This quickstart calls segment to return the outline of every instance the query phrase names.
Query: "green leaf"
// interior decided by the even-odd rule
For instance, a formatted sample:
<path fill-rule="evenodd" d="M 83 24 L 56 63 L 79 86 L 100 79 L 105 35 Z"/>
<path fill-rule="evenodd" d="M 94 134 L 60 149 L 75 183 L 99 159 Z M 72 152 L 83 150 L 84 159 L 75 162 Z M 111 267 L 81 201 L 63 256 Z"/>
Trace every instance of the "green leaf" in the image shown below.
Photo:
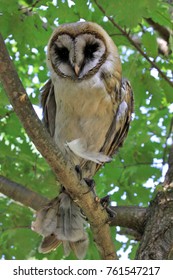
<path fill-rule="evenodd" d="M 116 2 L 114 1 L 105 1 L 105 3 L 103 3 L 103 1 L 98 1 L 104 6 L 106 14 L 110 16 L 113 15 L 115 16 L 115 20 L 121 24 L 123 26 L 131 28 L 137 26 L 142 21 L 142 17 L 147 17 L 151 11 L 153 11 L 156 6 L 157 2 L 156 0 L 151 1 L 145 0 L 141 1 L 135 0 L 128 0 L 130 1 L 122 0 L 117 0 Z"/>
<path fill-rule="evenodd" d="M 152 34 L 148 32 L 146 32 L 142 37 L 142 42 L 146 51 L 147 55 L 152 57 L 156 57 L 158 54 L 158 48 L 156 40 L 156 35 L 154 34 Z"/>
<path fill-rule="evenodd" d="M 19 8 L 18 1 L 10 0 L 8 0 L 8 4 L 7 6 L 7 1 L 5 0 L 1 0 L 0 7 L 0 13 L 2 13 L 4 17 L 5 16 L 8 14 L 12 14 L 16 13 L 16 12 L 18 9 Z"/>
<path fill-rule="evenodd" d="M 165 80 L 161 80 L 161 85 L 163 89 L 163 91 L 166 97 L 167 101 L 169 104 L 173 103 L 173 91 L 171 85 L 168 84 Z"/>

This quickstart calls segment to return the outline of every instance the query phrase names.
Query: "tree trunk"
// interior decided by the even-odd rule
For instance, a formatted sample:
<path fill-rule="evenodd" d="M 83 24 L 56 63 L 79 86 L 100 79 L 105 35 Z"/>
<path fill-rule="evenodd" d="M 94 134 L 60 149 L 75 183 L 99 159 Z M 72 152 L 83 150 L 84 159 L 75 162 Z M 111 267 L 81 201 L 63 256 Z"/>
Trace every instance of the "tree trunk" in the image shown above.
<path fill-rule="evenodd" d="M 158 192 L 155 198 L 151 203 L 147 211 L 147 215 L 145 229 L 137 252 L 136 259 L 143 260 L 150 260 L 173 259 L 173 190 L 163 192 Z"/>
<path fill-rule="evenodd" d="M 136 257 L 137 259 L 142 260 L 159 260 L 163 259 L 165 260 L 169 259 L 173 259 L 173 144 L 170 149 L 168 160 L 168 169 L 167 173 L 165 177 L 164 186 L 165 191 L 158 192 L 154 200 L 150 204 L 147 210 L 146 217 L 146 223 L 144 231 Z"/>

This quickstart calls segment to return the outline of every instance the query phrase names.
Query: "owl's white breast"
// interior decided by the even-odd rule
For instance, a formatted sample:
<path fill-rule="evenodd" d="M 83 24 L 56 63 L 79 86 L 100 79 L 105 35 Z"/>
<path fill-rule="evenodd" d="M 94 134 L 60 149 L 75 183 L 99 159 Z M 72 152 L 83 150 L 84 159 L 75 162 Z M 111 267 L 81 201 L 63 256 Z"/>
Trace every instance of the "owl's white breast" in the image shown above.
<path fill-rule="evenodd" d="M 106 134 L 113 119 L 113 106 L 110 95 L 106 91 L 104 84 L 100 79 L 99 74 L 95 74 L 92 78 L 80 81 L 74 81 L 56 76 L 52 78 L 55 90 L 55 97 L 57 108 L 55 126 L 55 131 L 54 140 L 64 154 L 66 153 L 65 144 L 74 140 L 80 139 L 80 146 L 82 145 L 84 150 L 90 154 L 99 152 L 104 143 Z M 80 157 L 87 158 L 81 150 Z M 76 148 L 80 150 L 80 147 L 74 147 Z"/>

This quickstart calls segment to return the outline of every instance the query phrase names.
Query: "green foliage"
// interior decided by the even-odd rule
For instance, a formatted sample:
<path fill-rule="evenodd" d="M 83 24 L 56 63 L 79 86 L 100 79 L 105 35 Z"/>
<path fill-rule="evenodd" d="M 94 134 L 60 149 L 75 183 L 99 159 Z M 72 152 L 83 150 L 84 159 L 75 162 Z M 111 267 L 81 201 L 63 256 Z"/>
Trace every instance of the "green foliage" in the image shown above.
<path fill-rule="evenodd" d="M 106 15 L 114 15 L 116 19 L 116 20 L 121 26 L 125 26 L 129 28 L 132 28 L 137 26 L 141 21 L 143 17 L 150 17 L 152 13 L 156 8 L 157 10 L 157 0 L 150 1 L 148 0 L 141 1 L 135 0 L 128 0 L 130 1 L 122 0 L 117 0 L 116 3 L 112 1 L 101 1 L 97 1 L 102 4 L 103 8 L 105 6 Z"/>
<path fill-rule="evenodd" d="M 54 27 L 59 24 L 77 21 L 81 19 L 98 22 L 112 37 L 118 47 L 122 62 L 124 76 L 130 80 L 134 90 L 135 100 L 135 113 L 128 137 L 122 148 L 111 163 L 102 168 L 95 177 L 98 195 L 102 197 L 109 193 L 111 194 L 111 200 L 118 205 L 136 205 L 147 206 L 152 197 L 156 186 L 163 180 L 162 176 L 163 160 L 167 151 L 167 140 L 173 108 L 169 106 L 173 101 L 172 87 L 154 71 L 149 63 L 112 24 L 97 7 L 94 1 L 77 0 L 73 2 L 65 1 L 54 1 L 46 0 L 36 2 L 29 0 L 9 0 L 7 5 L 7 0 L 0 0 L 0 21 L 1 31 L 7 45 L 10 54 L 19 75 L 28 93 L 33 104 L 39 106 L 39 90 L 48 78 L 45 55 L 45 47 Z M 0 89 L 0 119 L 1 123 L 0 130 L 0 170 L 2 175 L 26 186 L 31 189 L 52 199 L 57 193 L 57 187 L 53 173 L 30 141 L 13 110 L 2 87 Z M 169 6 L 166 1 L 158 0 L 125 0 L 109 1 L 99 0 L 98 2 L 105 11 L 105 16 L 113 16 L 116 23 L 140 39 L 141 49 L 150 59 L 155 61 L 161 71 L 169 78 L 172 70 L 173 54 L 166 57 L 159 55 L 157 44 L 158 33 L 146 22 L 145 18 L 150 17 L 156 22 L 171 29 L 172 25 L 169 12 Z M 40 236 L 30 230 L 30 225 L 33 218 L 33 212 L 26 207 L 15 203 L 2 195 L 0 199 L 0 257 L 6 259 L 63 259 L 62 246 L 57 250 L 45 256 L 38 253 L 37 248 L 41 240 Z M 129 257 L 134 258 L 138 244 L 130 239 L 124 241 L 117 239 L 115 245 L 120 255 L 129 250 Z M 86 257 L 88 259 L 100 259 L 91 237 L 91 244 Z M 112 229 L 112 233 L 115 237 L 115 229 Z M 66 259 L 71 259 L 75 257 L 71 255 Z M 172 39 L 170 39 L 170 48 L 172 45 Z"/>

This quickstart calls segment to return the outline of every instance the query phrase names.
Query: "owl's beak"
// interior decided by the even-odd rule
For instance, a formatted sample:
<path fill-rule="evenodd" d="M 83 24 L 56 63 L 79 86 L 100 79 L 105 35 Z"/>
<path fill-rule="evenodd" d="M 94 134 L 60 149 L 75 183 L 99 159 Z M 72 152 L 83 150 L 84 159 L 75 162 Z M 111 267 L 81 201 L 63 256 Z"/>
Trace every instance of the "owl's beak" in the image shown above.
<path fill-rule="evenodd" d="M 79 75 L 80 67 L 76 64 L 75 63 L 74 68 L 75 74 L 78 76 Z"/>

